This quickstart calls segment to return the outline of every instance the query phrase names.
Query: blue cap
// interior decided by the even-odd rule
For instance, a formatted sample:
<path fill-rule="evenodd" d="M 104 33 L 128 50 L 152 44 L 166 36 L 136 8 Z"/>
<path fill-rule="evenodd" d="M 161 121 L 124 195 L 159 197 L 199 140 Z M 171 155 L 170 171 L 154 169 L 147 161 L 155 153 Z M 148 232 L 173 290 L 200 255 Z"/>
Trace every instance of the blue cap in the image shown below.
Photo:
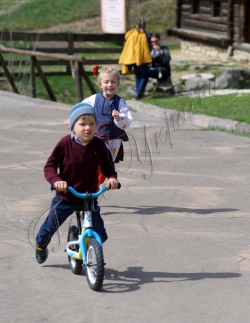
<path fill-rule="evenodd" d="M 82 102 L 73 106 L 69 112 L 70 125 L 70 129 L 73 130 L 74 125 L 78 118 L 82 116 L 83 115 L 93 115 L 95 119 L 96 124 L 97 123 L 97 119 L 96 115 L 92 106 L 87 103 L 83 102 Z"/>

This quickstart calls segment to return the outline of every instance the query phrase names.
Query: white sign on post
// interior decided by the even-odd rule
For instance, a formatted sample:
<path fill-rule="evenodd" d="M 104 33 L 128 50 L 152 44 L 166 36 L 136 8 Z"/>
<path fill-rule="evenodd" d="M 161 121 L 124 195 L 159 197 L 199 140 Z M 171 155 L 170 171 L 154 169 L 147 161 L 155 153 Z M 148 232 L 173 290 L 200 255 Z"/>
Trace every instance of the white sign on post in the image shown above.
<path fill-rule="evenodd" d="M 126 1 L 128 0 L 101 0 L 101 15 L 102 31 L 105 33 L 117 34 L 121 34 L 126 33 Z"/>

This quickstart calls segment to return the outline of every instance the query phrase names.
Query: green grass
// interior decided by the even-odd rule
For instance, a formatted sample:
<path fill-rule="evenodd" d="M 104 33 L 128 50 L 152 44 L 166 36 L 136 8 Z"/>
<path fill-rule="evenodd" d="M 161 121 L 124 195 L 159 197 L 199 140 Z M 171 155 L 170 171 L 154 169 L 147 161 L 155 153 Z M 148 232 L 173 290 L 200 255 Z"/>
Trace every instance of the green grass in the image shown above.
<path fill-rule="evenodd" d="M 74 105 L 78 102 L 77 95 L 76 87 L 76 83 L 72 76 L 47 76 L 47 80 L 49 84 L 52 89 L 57 100 L 59 102 L 66 104 Z M 50 100 L 49 96 L 42 82 L 40 77 L 36 77 L 36 97 L 47 100 Z M 23 79 L 20 79 L 16 84 L 19 89 L 22 83 L 22 94 L 28 96 L 30 95 L 29 91 L 29 80 L 27 77 L 23 83 Z M 90 91 L 86 84 L 83 81 L 83 93 L 85 98 L 91 95 Z M 95 77 L 90 75 L 90 78 L 97 92 L 98 92 L 98 88 L 95 82 Z"/>
<path fill-rule="evenodd" d="M 219 131 L 228 133 L 234 135 L 242 136 L 250 138 L 250 133 L 248 132 L 244 132 L 246 131 L 241 132 L 233 130 L 227 130 L 220 127 L 214 127 L 210 126 L 206 128 L 203 128 L 200 130 L 205 131 L 211 130 L 215 131 Z"/>
<path fill-rule="evenodd" d="M 167 109 L 171 109 L 181 111 L 191 112 L 197 114 L 202 114 L 215 117 L 234 120 L 240 122 L 244 122 L 250 124 L 250 94 L 244 94 L 240 95 L 234 94 L 228 95 L 201 96 L 191 98 L 191 95 L 184 96 L 156 97 L 143 100 L 143 102 L 148 103 Z"/>
<path fill-rule="evenodd" d="M 52 89 L 57 100 L 59 102 L 72 105 L 78 102 L 77 94 L 76 89 L 76 83 L 72 76 L 48 76 L 46 77 L 49 84 Z M 19 91 L 24 95 L 30 96 L 30 90 L 29 79 L 27 76 L 15 81 L 15 83 Z M 49 96 L 42 82 L 40 77 L 37 76 L 35 80 L 36 84 L 36 97 L 41 99 L 50 100 Z M 117 94 L 121 96 L 124 99 L 131 99 L 132 96 L 131 93 L 127 92 L 127 81 L 121 82 Z M 82 85 L 84 98 L 88 97 L 92 94 L 84 80 L 82 78 Z M 91 75 L 90 79 L 95 88 L 97 93 L 100 92 L 100 88 L 96 84 L 96 77 Z M 44 67 L 42 71 L 45 71 Z M 6 89 L 1 88 L 5 91 Z M 8 87 L 10 89 L 9 84 Z"/>
<path fill-rule="evenodd" d="M 4 15 L 1 15 L 0 24 L 0 31 L 8 31 L 11 26 L 11 30 L 18 31 L 16 30 L 22 31 L 33 30 L 43 28 L 47 28 L 51 26 L 61 24 L 98 16 L 100 15 L 100 0 L 55 0 L 51 1 L 43 0 L 34 0 L 21 4 L 19 7 L 15 8 Z M 11 9 L 11 5 L 15 2 L 9 1 L 0 2 L 0 9 Z"/>
<path fill-rule="evenodd" d="M 175 26 L 175 14 L 176 0 L 130 0 L 130 22 L 131 28 L 135 26 L 136 22 L 140 19 L 144 19 L 147 23 L 146 29 L 148 32 L 155 33 L 165 34 L 166 28 L 170 28 Z"/>
<path fill-rule="evenodd" d="M 0 10 L 6 9 L 15 4 L 16 2 L 16 0 L 0 0 Z"/>
<path fill-rule="evenodd" d="M 57 101 L 60 102 L 72 105 L 78 102 L 77 97 L 76 87 L 76 83 L 72 76 L 48 76 L 48 81 L 55 94 Z M 37 97 L 45 99 L 50 100 L 48 95 L 39 77 L 36 77 Z M 131 94 L 127 92 L 127 87 L 125 84 L 121 84 L 117 94 L 122 96 L 125 100 L 131 98 Z M 92 94 L 82 78 L 82 85 L 84 98 L 88 97 Z M 96 84 L 96 76 L 90 76 L 90 79 L 95 88 L 97 93 L 100 92 L 100 88 Z M 27 88 L 29 88 L 29 84 L 27 82 Z"/>
<path fill-rule="evenodd" d="M 169 44 L 171 45 L 167 45 L 170 51 L 176 50 L 180 50 L 180 48 L 181 48 L 179 44 Z"/>
<path fill-rule="evenodd" d="M 26 31 L 46 28 L 60 24 L 86 20 L 87 19 L 100 16 L 100 0 L 55 0 L 51 1 L 43 0 L 31 0 L 22 3 L 17 6 L 12 6 L 21 2 L 14 0 L 0 0 L 0 10 L 7 10 L 6 14 L 1 15 L 0 24 L 0 31 Z M 139 19 L 143 19 L 147 21 L 147 30 L 150 32 L 155 32 L 165 34 L 165 29 L 175 26 L 175 0 L 130 0 L 130 15 L 129 19 L 131 28 L 134 27 Z M 86 31 L 91 33 L 91 30 Z"/>

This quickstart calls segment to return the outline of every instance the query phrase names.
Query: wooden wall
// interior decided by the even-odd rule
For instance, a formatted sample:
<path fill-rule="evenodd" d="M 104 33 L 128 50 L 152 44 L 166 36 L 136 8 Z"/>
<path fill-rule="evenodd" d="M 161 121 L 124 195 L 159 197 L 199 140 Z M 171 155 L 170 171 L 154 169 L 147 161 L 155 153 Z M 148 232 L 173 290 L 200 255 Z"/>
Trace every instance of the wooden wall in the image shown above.
<path fill-rule="evenodd" d="M 229 0 L 221 0 L 221 9 L 220 16 L 214 17 L 213 14 L 213 9 L 214 11 L 213 5 L 214 1 L 202 0 L 198 0 L 194 1 L 190 0 L 183 0 L 181 6 L 181 11 L 180 28 L 192 30 L 202 32 L 216 33 L 222 36 L 228 36 L 229 32 L 230 32 L 228 27 L 230 19 Z M 193 14 L 193 4 L 197 6 L 198 2 L 200 3 L 199 8 L 199 12 Z"/>
<path fill-rule="evenodd" d="M 234 41 L 239 43 L 243 42 L 250 43 L 250 1 L 248 0 L 234 0 Z"/>
<path fill-rule="evenodd" d="M 233 38 L 234 42 L 240 42 L 241 37 L 242 37 L 241 33 L 240 22 L 240 9 L 241 11 L 240 2 L 242 1 L 238 0 L 235 0 L 233 6 L 233 17 L 234 31 Z"/>
<path fill-rule="evenodd" d="M 235 43 L 250 43 L 250 0 L 177 0 L 176 5 L 176 28 L 174 28 L 167 30 L 167 35 L 176 35 L 185 39 L 198 40 L 202 42 L 216 44 L 222 47 L 226 47 Z"/>

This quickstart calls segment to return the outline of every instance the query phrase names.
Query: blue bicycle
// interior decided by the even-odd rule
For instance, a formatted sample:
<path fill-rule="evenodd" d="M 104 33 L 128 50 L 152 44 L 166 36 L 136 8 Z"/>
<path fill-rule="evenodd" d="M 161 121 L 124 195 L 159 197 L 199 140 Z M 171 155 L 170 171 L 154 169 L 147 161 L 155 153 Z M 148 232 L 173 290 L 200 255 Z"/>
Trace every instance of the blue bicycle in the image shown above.
<path fill-rule="evenodd" d="M 102 286 L 104 278 L 104 262 L 102 241 L 98 233 L 92 229 L 92 219 L 91 200 L 101 195 L 108 189 L 106 185 L 102 185 L 97 193 L 79 193 L 72 187 L 68 185 L 68 190 L 77 197 L 85 199 L 87 203 L 85 203 L 86 207 L 84 211 L 75 211 L 77 222 L 77 226 L 73 225 L 69 227 L 66 247 L 65 251 L 68 255 L 68 259 L 71 271 L 78 276 L 82 271 L 83 264 L 86 268 L 86 276 L 88 284 L 92 290 L 98 291 Z M 118 183 L 118 188 L 120 188 L 120 183 Z M 51 189 L 55 189 L 52 186 Z"/>

